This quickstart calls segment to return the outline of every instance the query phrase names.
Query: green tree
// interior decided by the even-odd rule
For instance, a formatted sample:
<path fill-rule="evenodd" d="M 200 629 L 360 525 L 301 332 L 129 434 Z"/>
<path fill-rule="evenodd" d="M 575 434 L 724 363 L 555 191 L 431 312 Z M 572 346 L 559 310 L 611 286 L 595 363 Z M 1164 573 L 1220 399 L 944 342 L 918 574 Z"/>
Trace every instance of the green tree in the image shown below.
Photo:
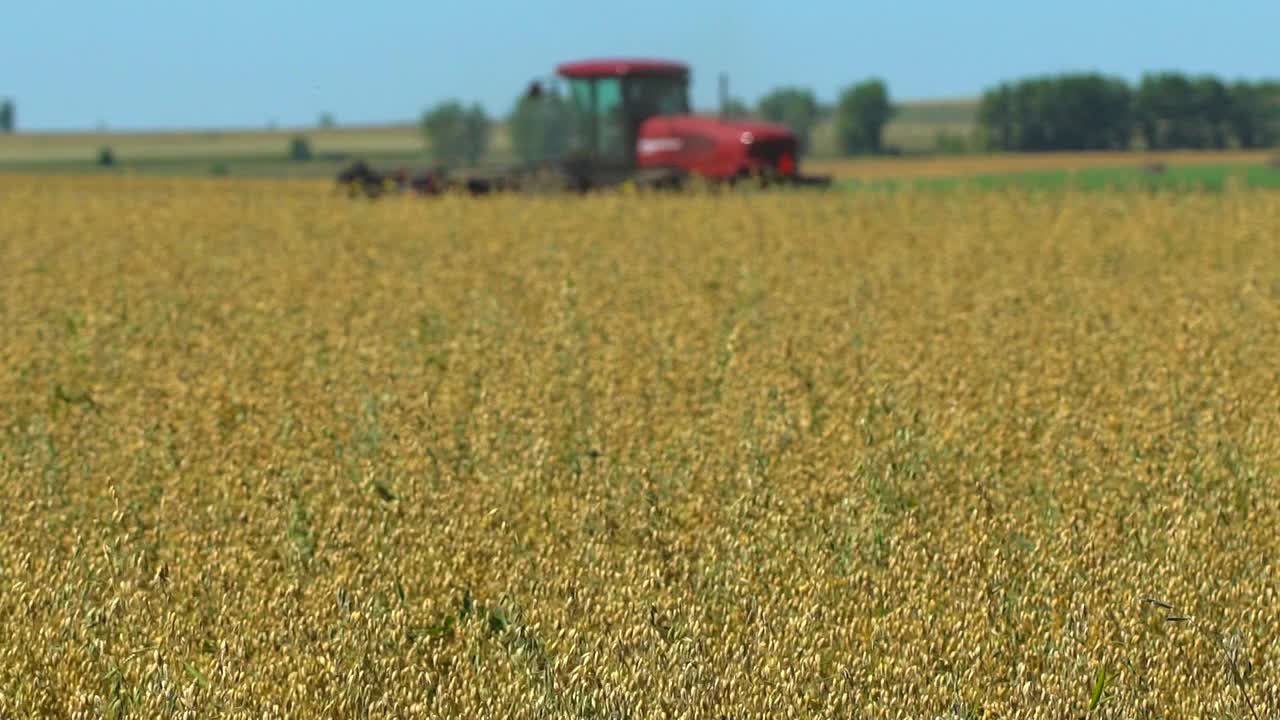
<path fill-rule="evenodd" d="M 758 115 L 765 120 L 786 125 L 797 135 L 800 152 L 808 152 L 811 131 L 818 119 L 819 107 L 815 96 L 811 90 L 795 87 L 785 87 L 773 90 L 761 99 L 758 104 Z"/>
<path fill-rule="evenodd" d="M 1192 88 L 1194 108 L 1199 119 L 1197 137 L 1202 147 L 1211 147 L 1217 149 L 1227 148 L 1230 131 L 1230 123 L 1232 95 L 1226 84 L 1216 77 L 1206 75 L 1195 79 Z"/>
<path fill-rule="evenodd" d="M 1184 74 L 1173 72 L 1161 72 L 1145 74 L 1135 94 L 1134 109 L 1140 130 L 1149 149 L 1173 149 L 1206 147 L 1208 143 L 1204 131 L 1204 124 L 1197 101 L 1195 84 Z"/>
<path fill-rule="evenodd" d="M 940 130 L 935 133 L 934 146 L 934 152 L 939 154 L 956 155 L 969 153 L 972 147 L 970 139 L 963 134 L 948 132 L 944 130 Z"/>
<path fill-rule="evenodd" d="M 1240 81 L 1231 85 L 1228 91 L 1230 98 L 1226 121 L 1227 129 L 1240 146 L 1247 149 L 1271 146 L 1280 141 L 1280 82 L 1256 82 Z"/>
<path fill-rule="evenodd" d="M 1143 136 L 1150 149 L 1181 149 L 1226 148 L 1231 132 L 1232 104 L 1234 99 L 1230 89 L 1220 80 L 1211 76 L 1192 78 L 1177 72 L 1163 72 L 1144 75 L 1135 95 L 1134 108 Z"/>
<path fill-rule="evenodd" d="M 1110 78 L 1094 73 L 1063 74 L 1051 80 L 1047 88 L 1049 104 L 1045 109 L 1046 118 L 1052 125 L 1052 131 L 1047 139 L 1047 149 L 1062 150 L 1122 150 L 1129 146 L 1132 134 L 1131 93 L 1126 82 L 1122 79 Z"/>
<path fill-rule="evenodd" d="M 979 104 L 977 117 L 983 142 L 988 149 L 1013 151 L 1084 150 L 1124 149 L 1129 146 L 1132 133 L 1132 93 L 1124 80 L 1091 73 L 1082 73 L 1029 78 L 1012 83 L 1004 83 L 985 92 Z"/>
<path fill-rule="evenodd" d="M 883 129 L 894 113 L 894 108 L 890 100 L 887 86 L 881 79 L 870 79 L 841 91 L 835 110 L 836 134 L 839 147 L 844 154 L 877 154 L 883 151 Z"/>
<path fill-rule="evenodd" d="M 1127 85 L 1123 80 L 1111 79 L 1095 73 L 1063 74 L 1049 79 L 1043 87 L 1041 121 L 1047 125 L 1043 150 L 1106 150 L 1127 148 L 1132 134 L 1131 95 Z"/>
<path fill-rule="evenodd" d="M 312 160 L 312 151 L 308 139 L 302 135 L 296 135 L 290 140 L 289 149 L 289 156 L 292 161 L 299 162 L 306 162 Z"/>
<path fill-rule="evenodd" d="M 572 125 L 571 108 L 562 95 L 554 89 L 550 91 L 521 95 L 508 118 L 508 128 L 516 155 L 525 163 L 537 163 L 561 157 L 565 153 L 570 141 Z"/>
<path fill-rule="evenodd" d="M 985 149 L 994 150 L 1010 150 L 1016 147 L 1020 140 L 1015 101 L 1015 89 L 1011 84 L 1006 82 L 984 92 L 980 100 L 976 114 L 981 142 Z"/>
<path fill-rule="evenodd" d="M 491 131 L 491 122 L 482 106 L 476 103 L 468 110 L 465 120 L 468 164 L 475 165 L 487 153 Z"/>
<path fill-rule="evenodd" d="M 475 165 L 487 150 L 490 130 L 490 122 L 482 107 L 477 104 L 468 109 L 458 101 L 446 101 L 425 112 L 421 120 L 420 126 L 434 160 L 448 164 L 464 163 Z"/>
<path fill-rule="evenodd" d="M 728 98 L 725 102 L 721 112 L 722 117 L 729 119 L 737 119 L 748 118 L 752 115 L 750 107 L 743 101 L 738 98 Z"/>
<path fill-rule="evenodd" d="M 1242 147 L 1262 147 L 1280 140 L 1280 82 L 1238 82 L 1229 86 L 1214 76 L 1189 77 L 1175 71 L 1146 74 L 1135 90 L 1122 80 L 1091 73 L 1030 78 L 997 86 L 983 93 L 977 115 L 982 141 L 989 148 L 1017 151 L 1126 149 L 1136 128 L 1149 149 L 1176 149 L 1227 148 L 1235 141 Z"/>
<path fill-rule="evenodd" d="M 14 102 L 10 99 L 5 98 L 0 104 L 0 133 L 11 133 L 15 131 L 16 123 L 16 110 Z"/>
<path fill-rule="evenodd" d="M 336 127 L 337 123 L 335 117 L 330 112 L 324 112 L 319 115 L 317 123 L 318 127 L 324 129 L 330 129 Z"/>

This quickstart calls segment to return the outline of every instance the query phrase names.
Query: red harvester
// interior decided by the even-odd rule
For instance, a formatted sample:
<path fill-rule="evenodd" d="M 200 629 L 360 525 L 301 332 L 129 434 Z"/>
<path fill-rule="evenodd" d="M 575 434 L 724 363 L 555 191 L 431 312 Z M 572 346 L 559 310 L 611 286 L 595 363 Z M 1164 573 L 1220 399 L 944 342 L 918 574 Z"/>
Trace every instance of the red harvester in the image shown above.
<path fill-rule="evenodd" d="M 455 188 L 478 194 L 507 190 L 567 190 L 584 191 L 631 182 L 641 187 L 678 188 L 694 175 L 715 182 L 731 183 L 750 178 L 762 184 L 828 185 L 831 179 L 799 174 L 797 138 L 791 130 L 780 124 L 692 115 L 688 99 L 689 68 L 682 63 L 636 59 L 607 59 L 566 63 L 557 67 L 557 75 L 567 83 L 573 119 L 571 149 L 561 158 L 535 166 L 518 168 L 493 176 L 453 180 L 440 170 L 411 176 L 405 171 L 385 175 L 360 162 L 339 174 L 338 182 L 354 194 L 362 191 L 374 197 L 389 189 L 434 194 Z M 541 93 L 537 82 L 531 88 L 531 96 Z"/>

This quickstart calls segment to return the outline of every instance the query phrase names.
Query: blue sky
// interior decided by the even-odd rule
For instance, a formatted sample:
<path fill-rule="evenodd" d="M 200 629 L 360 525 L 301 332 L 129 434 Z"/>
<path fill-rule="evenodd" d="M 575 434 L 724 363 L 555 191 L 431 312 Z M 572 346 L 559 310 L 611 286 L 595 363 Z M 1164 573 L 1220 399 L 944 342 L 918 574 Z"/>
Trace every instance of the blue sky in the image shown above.
<path fill-rule="evenodd" d="M 434 101 L 454 97 L 482 102 L 493 113 L 504 113 L 531 77 L 548 74 L 559 61 L 605 55 L 645 55 L 684 60 L 693 66 L 695 106 L 714 106 L 718 72 L 730 73 L 733 94 L 753 101 L 773 86 L 806 85 L 828 100 L 843 86 L 872 75 L 884 78 L 898 99 L 972 96 L 999 79 L 1063 70 L 1099 70 L 1133 79 L 1150 69 L 1173 69 L 1231 77 L 1280 77 L 1275 31 L 1280 27 L 1280 0 L 1076 0 L 1057 2 L 1000 0 L 863 2 L 855 0 L 641 0 L 631 1 L 541 0 L 295 1 L 273 0 L 51 0 L 9 3 L 0 22 L 0 96 L 15 97 L 22 129 L 243 127 L 306 125 L 326 110 L 346 124 L 409 120 Z"/>

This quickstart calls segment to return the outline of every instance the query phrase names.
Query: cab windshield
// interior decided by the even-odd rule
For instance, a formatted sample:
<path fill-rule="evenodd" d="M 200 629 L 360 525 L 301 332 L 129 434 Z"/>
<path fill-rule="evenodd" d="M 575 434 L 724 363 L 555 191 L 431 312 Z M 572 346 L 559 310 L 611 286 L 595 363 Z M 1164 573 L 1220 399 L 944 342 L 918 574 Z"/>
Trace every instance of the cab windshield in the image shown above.
<path fill-rule="evenodd" d="M 634 147 L 640 124 L 654 115 L 686 114 L 688 110 L 687 79 L 684 75 L 635 75 L 624 77 L 570 78 L 568 82 L 574 110 L 574 128 L 572 149 L 576 154 L 589 156 L 606 163 L 626 164 L 633 161 Z"/>
<path fill-rule="evenodd" d="M 651 76 L 634 76 L 627 79 L 626 88 L 628 102 L 635 110 L 637 116 L 643 120 L 654 115 L 688 114 L 687 81 L 684 76 L 660 75 Z"/>

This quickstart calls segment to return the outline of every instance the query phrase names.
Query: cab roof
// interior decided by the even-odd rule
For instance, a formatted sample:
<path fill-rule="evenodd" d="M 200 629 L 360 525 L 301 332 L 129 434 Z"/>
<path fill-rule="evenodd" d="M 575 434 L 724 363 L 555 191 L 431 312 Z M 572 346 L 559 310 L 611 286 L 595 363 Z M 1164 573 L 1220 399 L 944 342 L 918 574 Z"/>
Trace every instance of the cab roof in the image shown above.
<path fill-rule="evenodd" d="M 689 66 L 676 62 L 652 59 L 624 58 L 606 58 L 580 61 L 561 64 L 557 68 L 557 74 L 563 77 L 572 78 L 610 76 L 622 76 L 636 74 L 684 75 L 689 73 Z"/>

